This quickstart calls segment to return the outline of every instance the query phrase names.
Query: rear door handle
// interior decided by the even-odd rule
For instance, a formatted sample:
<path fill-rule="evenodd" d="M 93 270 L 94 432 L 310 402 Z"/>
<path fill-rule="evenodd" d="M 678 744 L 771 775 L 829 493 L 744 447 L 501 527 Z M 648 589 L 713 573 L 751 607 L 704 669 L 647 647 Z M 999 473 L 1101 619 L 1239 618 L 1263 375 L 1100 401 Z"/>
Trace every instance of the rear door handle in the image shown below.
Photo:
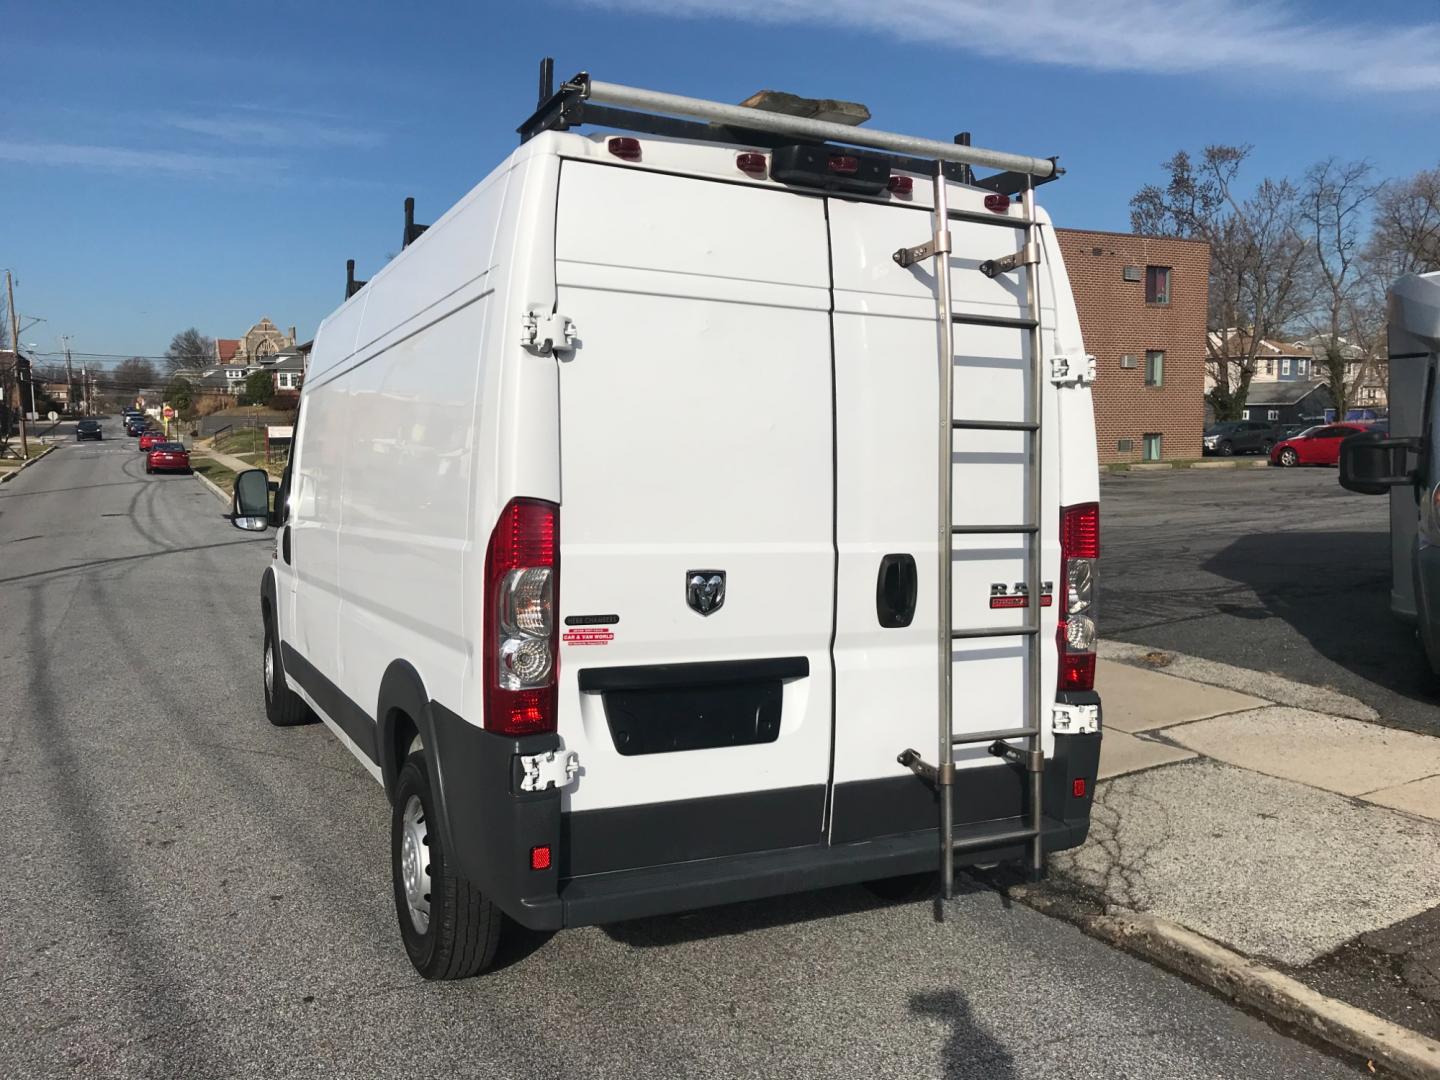
<path fill-rule="evenodd" d="M 885 555 L 881 560 L 877 580 L 876 605 L 879 624 L 885 628 L 901 628 L 910 625 L 913 619 L 917 597 L 917 573 L 915 561 L 912 555 L 905 553 Z"/>

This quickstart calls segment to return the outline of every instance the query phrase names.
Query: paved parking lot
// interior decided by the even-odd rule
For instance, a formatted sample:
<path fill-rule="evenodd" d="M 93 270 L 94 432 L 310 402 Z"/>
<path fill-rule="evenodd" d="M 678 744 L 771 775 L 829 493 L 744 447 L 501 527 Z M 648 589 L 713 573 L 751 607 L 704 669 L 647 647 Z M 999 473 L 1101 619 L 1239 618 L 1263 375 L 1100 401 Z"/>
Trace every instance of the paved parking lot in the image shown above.
<path fill-rule="evenodd" d="M 1440 735 L 1440 685 L 1430 674 L 1412 630 L 1389 615 L 1388 504 L 1386 498 L 1357 495 L 1340 489 L 1334 468 L 1241 470 L 1184 470 L 1106 474 L 1102 480 L 1101 631 L 1104 637 L 1178 651 L 1340 690 L 1373 707 L 1384 723 Z"/>

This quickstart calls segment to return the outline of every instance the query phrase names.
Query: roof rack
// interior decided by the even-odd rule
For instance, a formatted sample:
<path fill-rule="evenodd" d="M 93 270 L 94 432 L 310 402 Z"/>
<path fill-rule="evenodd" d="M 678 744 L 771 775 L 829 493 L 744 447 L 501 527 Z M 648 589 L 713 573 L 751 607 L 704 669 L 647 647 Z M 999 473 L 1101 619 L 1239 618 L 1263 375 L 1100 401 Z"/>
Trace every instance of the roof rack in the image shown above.
<path fill-rule="evenodd" d="M 811 144 L 835 143 L 881 150 L 892 167 L 933 176 L 937 165 L 948 178 L 1011 196 L 1064 174 L 1055 157 L 1042 158 L 970 146 L 968 132 L 950 143 L 598 81 L 583 71 L 552 91 L 553 61 L 547 57 L 541 64 L 540 97 L 537 109 L 517 130 L 522 143 L 543 132 L 589 125 L 675 138 L 774 147 L 801 142 Z M 975 165 L 1003 170 L 984 178 L 974 178 L 968 167 Z"/>

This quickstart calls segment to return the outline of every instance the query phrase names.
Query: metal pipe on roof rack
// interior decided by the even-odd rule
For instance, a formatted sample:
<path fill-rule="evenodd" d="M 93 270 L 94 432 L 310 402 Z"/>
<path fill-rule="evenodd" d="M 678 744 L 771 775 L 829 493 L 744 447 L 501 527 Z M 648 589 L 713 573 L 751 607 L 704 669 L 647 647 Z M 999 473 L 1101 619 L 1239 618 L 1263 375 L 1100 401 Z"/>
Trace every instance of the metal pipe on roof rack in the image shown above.
<path fill-rule="evenodd" d="M 707 120 L 712 122 L 789 135 L 816 141 L 829 141 L 892 151 L 940 161 L 947 161 L 1025 173 L 1042 179 L 1056 174 L 1057 166 L 1053 160 L 851 126 L 620 85 L 591 79 L 586 84 L 586 98 L 599 103 Z"/>

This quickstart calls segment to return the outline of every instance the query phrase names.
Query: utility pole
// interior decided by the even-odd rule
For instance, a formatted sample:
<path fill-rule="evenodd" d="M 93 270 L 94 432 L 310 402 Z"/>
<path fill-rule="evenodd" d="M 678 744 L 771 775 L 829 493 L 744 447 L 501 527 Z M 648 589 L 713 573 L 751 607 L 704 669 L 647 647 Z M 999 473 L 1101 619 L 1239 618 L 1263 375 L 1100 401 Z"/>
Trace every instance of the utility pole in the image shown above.
<path fill-rule="evenodd" d="M 11 337 L 15 368 L 16 399 L 19 406 L 19 429 L 22 459 L 28 459 L 28 447 L 26 423 L 22 389 L 20 383 L 21 370 L 20 365 L 19 321 L 13 298 L 13 280 L 11 271 L 7 268 L 6 272 L 8 304 L 11 320 Z"/>
<path fill-rule="evenodd" d="M 78 412 L 74 395 L 74 385 L 71 352 L 69 345 L 69 335 L 64 335 L 62 339 L 65 343 L 67 387 L 66 402 L 68 407 L 72 413 Z"/>

